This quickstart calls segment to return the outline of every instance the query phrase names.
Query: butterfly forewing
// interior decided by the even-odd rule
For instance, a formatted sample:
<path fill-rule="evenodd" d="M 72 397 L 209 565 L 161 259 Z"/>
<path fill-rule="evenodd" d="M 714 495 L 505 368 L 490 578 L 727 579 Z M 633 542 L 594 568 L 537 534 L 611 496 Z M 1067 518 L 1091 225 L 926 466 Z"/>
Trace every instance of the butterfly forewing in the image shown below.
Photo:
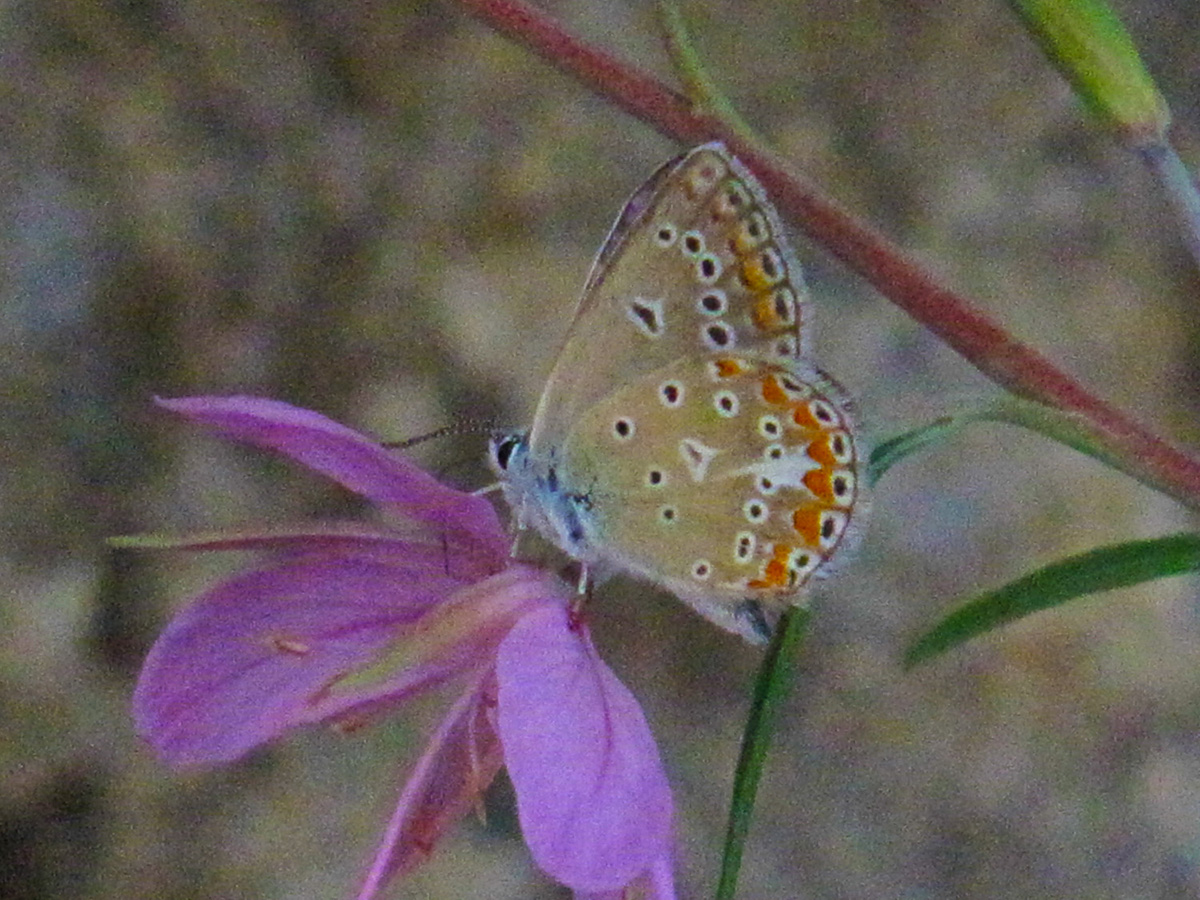
<path fill-rule="evenodd" d="M 718 144 L 702 146 L 661 168 L 627 203 L 594 265 L 566 341 L 542 396 L 530 438 L 532 447 L 561 442 L 576 418 L 618 386 L 679 359 L 714 352 L 748 352 L 781 359 L 798 358 L 808 341 L 806 297 L 799 270 L 773 210 L 753 176 Z"/>

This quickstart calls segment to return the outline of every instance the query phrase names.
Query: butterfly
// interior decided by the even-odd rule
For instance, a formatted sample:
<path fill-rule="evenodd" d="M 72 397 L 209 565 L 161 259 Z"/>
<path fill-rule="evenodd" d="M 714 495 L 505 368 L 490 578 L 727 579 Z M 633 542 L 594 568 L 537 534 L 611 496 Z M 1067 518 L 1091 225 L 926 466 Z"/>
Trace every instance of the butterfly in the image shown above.
<path fill-rule="evenodd" d="M 592 265 L 575 316 L 539 402 L 530 431 L 493 434 L 489 444 L 490 461 L 520 528 L 534 527 L 593 575 L 628 572 L 669 590 L 717 624 L 757 643 L 768 639 L 784 609 L 804 602 L 805 589 L 852 541 L 862 512 L 861 455 L 849 399 L 835 382 L 807 361 L 810 329 L 805 286 L 777 215 L 757 179 L 719 142 L 697 147 L 663 165 L 629 198 Z"/>

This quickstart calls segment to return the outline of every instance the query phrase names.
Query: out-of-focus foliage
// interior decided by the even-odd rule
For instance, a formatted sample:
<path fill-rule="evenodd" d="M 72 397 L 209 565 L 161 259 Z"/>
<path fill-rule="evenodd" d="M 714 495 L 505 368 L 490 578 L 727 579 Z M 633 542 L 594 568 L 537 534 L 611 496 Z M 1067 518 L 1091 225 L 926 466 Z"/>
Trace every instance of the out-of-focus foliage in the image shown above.
<path fill-rule="evenodd" d="M 187 530 L 337 512 L 349 501 L 330 487 L 178 428 L 150 409 L 149 396 L 248 391 L 299 403 L 394 440 L 467 418 L 527 422 L 593 254 L 623 199 L 674 148 L 444 3 L 78 2 L 9 3 L 0 14 L 0 242 L 0 434 L 0 892 L 7 898 L 342 897 L 370 851 L 429 716 L 413 715 L 344 737 L 315 732 L 222 772 L 181 776 L 160 767 L 132 736 L 127 702 L 140 657 L 173 608 L 228 562 L 105 549 L 108 534 Z M 910 896 L 957 898 L 1197 895 L 1200 883 L 1200 633 L 1193 582 L 1180 578 L 1034 617 L 905 675 L 899 658 L 906 643 L 959 599 L 1074 551 L 1178 530 L 1185 524 L 1169 501 L 1077 454 L 1011 428 L 971 430 L 884 478 L 861 554 L 817 598 L 801 669 L 767 768 L 742 878 L 743 897 Z M 1144 171 L 1093 127 L 1004 5 L 727 1 L 687 5 L 699 49 L 746 118 L 809 174 L 1107 397 L 1197 444 L 1195 277 Z M 600 592 L 591 614 L 601 650 L 646 706 L 677 788 L 682 878 L 695 896 L 714 885 L 730 780 L 758 651 L 708 626 L 676 602 L 626 582 Z M 804 242 L 798 244 L 815 295 L 818 359 L 858 395 L 871 431 L 892 435 L 991 390 L 968 366 Z M 549 896 L 513 834 L 511 799 L 497 791 L 485 822 L 468 826 L 396 895 L 421 899 Z M 1194 156 L 1200 16 L 1193 2 L 1122 3 L 1125 20 L 1173 107 L 1182 154 Z M 581 33 L 665 73 L 648 9 L 583 1 L 546 4 Z M 484 484 L 483 439 L 461 435 L 421 446 L 420 459 L 465 485 Z"/>
<path fill-rule="evenodd" d="M 1012 4 L 1050 60 L 1071 84 L 1083 102 L 1088 105 L 1098 118 L 1133 146 L 1162 142 L 1169 124 L 1170 115 L 1165 101 L 1142 62 L 1133 41 L 1117 16 L 1104 0 L 1010 0 Z"/>

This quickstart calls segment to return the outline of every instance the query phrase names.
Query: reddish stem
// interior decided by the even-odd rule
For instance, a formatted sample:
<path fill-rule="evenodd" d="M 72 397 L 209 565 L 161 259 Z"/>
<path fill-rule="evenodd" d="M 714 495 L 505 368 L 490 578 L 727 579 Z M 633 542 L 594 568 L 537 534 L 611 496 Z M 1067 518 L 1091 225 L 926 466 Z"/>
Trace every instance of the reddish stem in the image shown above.
<path fill-rule="evenodd" d="M 584 42 L 542 11 L 517 0 L 457 0 L 465 8 L 503 34 L 527 46 L 590 89 L 657 130 L 687 145 L 720 138 L 758 175 L 780 210 L 818 243 L 936 335 L 988 377 L 1007 390 L 1079 416 L 1097 445 L 1123 461 L 1123 469 L 1189 506 L 1200 509 L 1200 462 L 1098 397 L 1034 349 L 1017 340 L 966 298 L 946 287 L 874 229 L 856 219 L 773 154 L 738 138 L 721 120 L 696 114 L 688 100 L 644 71 Z"/>

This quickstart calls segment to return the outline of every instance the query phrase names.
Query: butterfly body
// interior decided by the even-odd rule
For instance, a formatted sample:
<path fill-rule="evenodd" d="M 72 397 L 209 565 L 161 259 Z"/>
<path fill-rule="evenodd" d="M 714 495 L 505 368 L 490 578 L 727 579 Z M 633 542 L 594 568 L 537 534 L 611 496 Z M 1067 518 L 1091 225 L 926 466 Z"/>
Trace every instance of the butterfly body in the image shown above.
<path fill-rule="evenodd" d="M 542 397 L 530 433 L 500 436 L 492 442 L 492 460 L 520 523 L 535 527 L 571 556 L 600 572 L 625 571 L 661 585 L 722 626 L 755 640 L 763 639 L 782 610 L 798 601 L 804 586 L 847 540 L 859 507 L 858 454 L 848 404 L 841 389 L 806 361 L 804 286 L 777 219 L 757 182 L 720 144 L 702 146 L 663 167 L 629 200 L 592 269 L 578 312 Z"/>

